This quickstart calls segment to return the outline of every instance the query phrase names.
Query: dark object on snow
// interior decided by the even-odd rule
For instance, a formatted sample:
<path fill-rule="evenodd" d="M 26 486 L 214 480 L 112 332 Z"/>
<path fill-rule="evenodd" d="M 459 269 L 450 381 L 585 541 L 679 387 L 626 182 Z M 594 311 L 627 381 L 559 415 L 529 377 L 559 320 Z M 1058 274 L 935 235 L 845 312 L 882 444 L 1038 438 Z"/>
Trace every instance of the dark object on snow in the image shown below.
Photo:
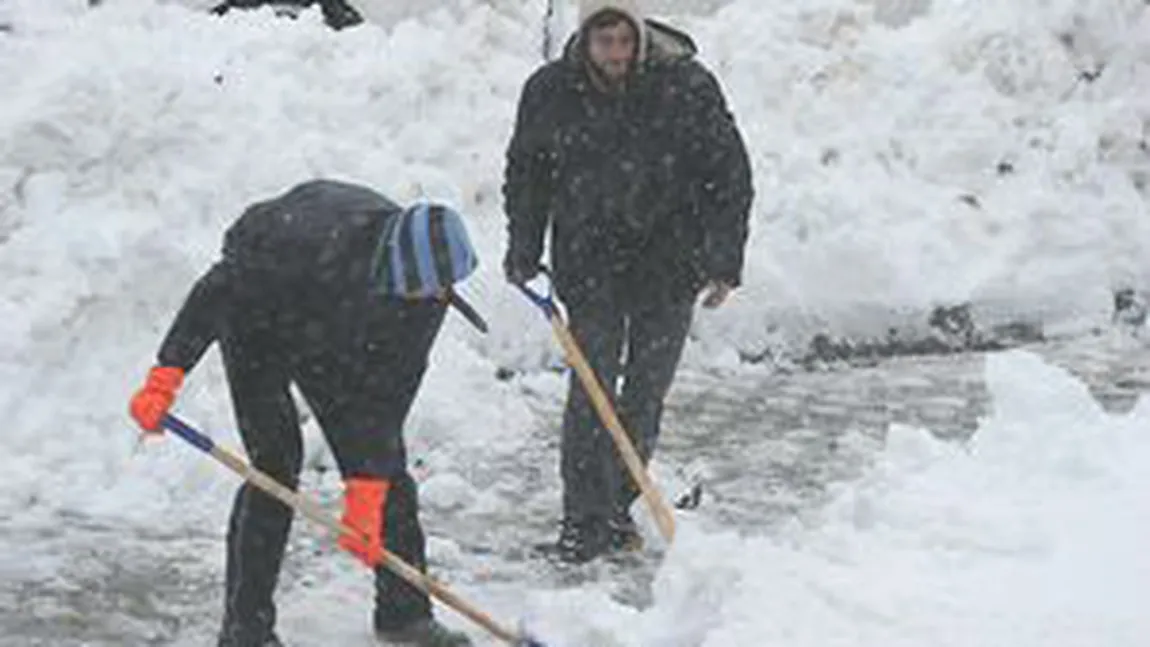
<path fill-rule="evenodd" d="M 934 334 L 923 338 L 909 339 L 896 328 L 891 328 L 885 338 L 837 339 L 825 333 L 815 334 L 811 340 L 808 352 L 798 362 L 809 370 L 830 364 L 841 363 L 851 365 L 873 365 L 884 359 L 895 357 L 941 355 L 961 353 L 997 351 L 1033 343 L 1041 343 L 1047 340 L 1041 324 L 1016 319 L 999 325 L 979 326 L 970 303 L 934 307 L 927 319 L 927 324 Z M 767 359 L 769 352 L 743 354 L 744 361 L 755 363 Z"/>
<path fill-rule="evenodd" d="M 1088 69 L 1080 70 L 1078 78 L 1088 84 L 1092 83 L 1098 80 L 1104 72 L 1106 67 L 1105 63 L 1098 63 L 1095 67 Z"/>
<path fill-rule="evenodd" d="M 933 329 L 938 331 L 947 337 L 960 339 L 968 345 L 973 341 L 976 331 L 971 304 L 964 303 L 952 306 L 938 306 L 932 310 L 928 320 L 928 325 Z"/>
<path fill-rule="evenodd" d="M 703 488 L 701 483 L 695 483 L 688 491 L 683 493 L 675 502 L 676 509 L 685 510 L 696 510 L 701 503 L 703 494 Z"/>
<path fill-rule="evenodd" d="M 990 338 L 1006 347 L 1012 347 L 1024 344 L 1047 342 L 1045 333 L 1039 323 L 1024 321 L 1014 321 L 991 327 Z"/>
<path fill-rule="evenodd" d="M 1124 325 L 1136 332 L 1146 324 L 1148 312 L 1150 305 L 1140 300 L 1138 295 L 1133 288 L 1122 288 L 1113 293 L 1113 306 L 1112 323 Z"/>
<path fill-rule="evenodd" d="M 357 25 L 364 21 L 361 15 L 344 0 L 227 0 L 211 9 L 211 13 L 222 16 L 232 9 L 251 9 L 266 5 L 277 7 L 277 14 L 294 17 L 299 10 L 314 5 L 317 1 L 320 5 L 326 24 L 333 29 L 338 30 Z"/>
<path fill-rule="evenodd" d="M 982 207 L 979 199 L 976 195 L 970 194 L 961 194 L 958 198 L 960 201 L 975 209 L 981 210 Z"/>

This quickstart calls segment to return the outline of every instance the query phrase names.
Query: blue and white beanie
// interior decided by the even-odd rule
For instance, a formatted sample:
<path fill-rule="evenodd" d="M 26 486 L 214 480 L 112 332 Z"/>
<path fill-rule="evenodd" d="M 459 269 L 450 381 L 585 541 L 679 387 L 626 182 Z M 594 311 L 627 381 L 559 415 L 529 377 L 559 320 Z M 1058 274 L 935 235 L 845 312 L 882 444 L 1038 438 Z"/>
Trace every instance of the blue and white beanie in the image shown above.
<path fill-rule="evenodd" d="M 410 299 L 431 298 L 443 295 L 455 284 L 467 278 L 478 267 L 478 257 L 470 241 L 461 215 L 450 207 L 421 201 L 389 219 L 382 234 L 373 277 L 379 290 L 388 295 Z"/>

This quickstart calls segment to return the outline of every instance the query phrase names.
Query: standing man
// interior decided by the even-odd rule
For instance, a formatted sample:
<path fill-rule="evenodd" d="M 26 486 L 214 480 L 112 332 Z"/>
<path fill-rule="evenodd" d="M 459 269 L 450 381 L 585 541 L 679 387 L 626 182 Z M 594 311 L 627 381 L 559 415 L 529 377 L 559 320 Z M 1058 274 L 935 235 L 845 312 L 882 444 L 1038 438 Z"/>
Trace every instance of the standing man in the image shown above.
<path fill-rule="evenodd" d="M 226 233 L 221 259 L 193 286 L 168 332 L 145 384 L 131 399 L 130 414 L 146 432 L 157 432 L 184 379 L 214 341 L 219 341 L 240 435 L 251 464 L 293 490 L 298 487 L 303 439 L 289 385 L 296 384 L 314 412 L 336 460 L 345 485 L 343 521 L 369 538 L 340 536 L 339 543 L 376 571 L 374 626 L 378 636 L 389 644 L 448 647 L 471 644 L 465 635 L 449 631 L 432 618 L 429 596 L 381 566 L 384 547 L 422 571 L 426 571 L 425 540 L 418 517 L 416 484 L 408 471 L 402 428 L 427 368 L 429 354 L 449 304 L 456 306 L 483 331 L 486 325 L 452 288 L 474 271 L 478 263 L 459 213 L 437 204 L 418 204 L 405 209 L 366 187 L 321 180 L 305 182 L 274 198 L 251 205 Z M 273 596 L 293 515 L 292 509 L 246 482 L 237 493 L 228 528 L 225 607 L 218 647 L 279 647 Z"/>
<path fill-rule="evenodd" d="M 503 191 L 510 235 L 503 266 L 508 280 L 519 285 L 532 279 L 539 270 L 545 235 L 549 229 L 555 288 L 567 306 L 572 333 L 614 401 L 641 457 L 648 462 L 656 446 L 662 411 L 691 322 L 695 300 L 702 290 L 704 307 L 717 308 L 740 283 L 753 189 L 747 152 L 715 77 L 694 58 L 696 48 L 689 36 L 643 17 L 633 0 L 593 0 L 580 4 L 580 27 L 566 45 L 562 59 L 544 65 L 528 79 L 522 91 L 515 128 L 508 150 Z M 610 549 L 634 547 L 640 540 L 628 510 L 639 494 L 578 380 L 572 375 L 563 423 L 561 467 L 564 490 L 562 528 L 554 548 L 560 560 L 585 562 Z"/>

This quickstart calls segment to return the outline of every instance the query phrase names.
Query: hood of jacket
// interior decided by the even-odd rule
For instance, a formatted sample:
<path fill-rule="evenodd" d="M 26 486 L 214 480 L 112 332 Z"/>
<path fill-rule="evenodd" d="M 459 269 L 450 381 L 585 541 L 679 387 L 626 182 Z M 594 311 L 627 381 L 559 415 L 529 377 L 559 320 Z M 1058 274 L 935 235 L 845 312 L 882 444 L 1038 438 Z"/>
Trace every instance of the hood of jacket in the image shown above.
<path fill-rule="evenodd" d="M 575 33 L 570 36 L 564 47 L 563 57 L 565 61 L 579 65 L 583 64 L 585 57 L 585 49 L 583 41 L 586 35 L 586 25 L 591 18 L 604 11 L 613 10 L 627 16 L 638 29 L 639 49 L 636 63 L 640 71 L 647 64 L 692 57 L 698 53 L 697 45 L 689 35 L 673 27 L 644 15 L 635 0 L 584 0 L 579 7 L 579 26 Z"/>

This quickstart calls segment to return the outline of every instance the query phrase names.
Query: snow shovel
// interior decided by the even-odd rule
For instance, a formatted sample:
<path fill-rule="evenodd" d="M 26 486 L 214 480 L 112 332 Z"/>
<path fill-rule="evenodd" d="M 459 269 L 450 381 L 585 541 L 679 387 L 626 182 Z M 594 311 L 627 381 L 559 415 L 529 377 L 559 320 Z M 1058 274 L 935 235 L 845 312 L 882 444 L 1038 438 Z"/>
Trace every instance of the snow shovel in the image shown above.
<path fill-rule="evenodd" d="M 571 365 L 588 394 L 601 420 L 611 434 L 617 448 L 651 513 L 665 541 L 669 544 L 674 540 L 675 522 L 673 511 L 655 487 L 632 442 L 630 436 L 624 428 L 604 389 L 570 331 L 551 295 L 544 296 L 524 284 L 516 285 L 540 310 L 551 324 L 556 337 Z"/>
<path fill-rule="evenodd" d="M 216 445 L 214 441 L 175 416 L 168 413 L 162 420 L 162 426 L 175 434 L 196 448 L 211 456 L 245 480 L 299 512 L 305 517 L 337 534 L 359 534 L 358 530 L 345 525 L 330 515 L 315 502 L 286 487 L 268 475 L 254 468 L 238 456 Z M 409 583 L 439 600 L 482 627 L 506 643 L 518 647 L 546 647 L 542 643 L 519 632 L 514 632 L 499 624 L 489 616 L 459 597 L 444 585 L 434 580 L 389 551 L 384 550 L 384 566 Z"/>

